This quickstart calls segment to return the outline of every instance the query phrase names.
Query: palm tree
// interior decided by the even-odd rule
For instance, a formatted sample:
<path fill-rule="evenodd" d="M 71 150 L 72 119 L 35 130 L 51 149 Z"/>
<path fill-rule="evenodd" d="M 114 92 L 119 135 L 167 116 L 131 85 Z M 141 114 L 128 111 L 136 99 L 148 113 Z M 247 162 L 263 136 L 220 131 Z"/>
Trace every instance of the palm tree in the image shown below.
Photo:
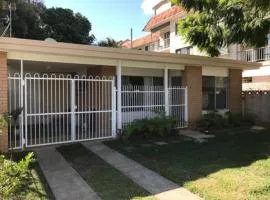
<path fill-rule="evenodd" d="M 117 41 L 112 38 L 108 37 L 104 40 L 102 40 L 98 42 L 98 46 L 106 47 L 110 47 L 119 48 L 120 46 L 120 42 Z"/>

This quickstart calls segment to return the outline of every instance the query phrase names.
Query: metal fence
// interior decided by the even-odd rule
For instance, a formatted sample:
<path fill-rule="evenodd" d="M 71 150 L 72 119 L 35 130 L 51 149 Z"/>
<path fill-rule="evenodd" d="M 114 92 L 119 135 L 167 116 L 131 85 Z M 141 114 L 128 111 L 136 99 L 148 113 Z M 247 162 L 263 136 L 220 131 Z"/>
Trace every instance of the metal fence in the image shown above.
<path fill-rule="evenodd" d="M 270 90 L 266 90 L 262 91 L 262 90 L 253 91 L 249 90 L 251 91 L 244 91 L 243 94 L 243 111 L 244 115 L 248 116 L 252 116 L 256 121 L 266 123 L 270 123 Z"/>
<path fill-rule="evenodd" d="M 187 88 L 179 87 L 172 87 L 165 90 L 164 86 L 123 86 L 121 91 L 122 113 L 122 122 L 123 126 L 130 124 L 139 119 L 146 119 L 152 118 L 157 116 L 161 113 L 166 113 L 177 120 L 177 128 L 183 128 L 187 126 L 187 100 L 186 96 Z M 167 97 L 168 101 L 165 101 Z"/>

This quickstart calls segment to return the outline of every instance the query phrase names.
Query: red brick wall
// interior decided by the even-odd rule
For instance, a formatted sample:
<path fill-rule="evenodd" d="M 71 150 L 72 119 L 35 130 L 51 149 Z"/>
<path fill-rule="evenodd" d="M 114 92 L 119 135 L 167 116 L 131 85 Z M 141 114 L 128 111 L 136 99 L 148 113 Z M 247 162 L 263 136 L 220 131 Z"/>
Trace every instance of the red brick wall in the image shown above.
<path fill-rule="evenodd" d="M 242 70 L 238 69 L 230 69 L 229 72 L 229 86 L 228 91 L 229 93 L 228 98 L 229 108 L 232 113 L 242 113 Z"/>
<path fill-rule="evenodd" d="M 7 54 L 4 52 L 0 52 L 0 114 L 2 114 L 8 112 L 8 78 L 7 59 Z M 2 151 L 3 152 L 8 150 L 8 132 L 7 128 L 3 128 L 5 129 L 0 130 L 0 151 Z"/>
<path fill-rule="evenodd" d="M 192 126 L 201 118 L 202 114 L 202 68 L 200 67 L 195 67 L 187 66 L 184 72 L 183 77 L 183 84 L 184 86 L 188 86 L 188 114 L 189 124 Z"/>

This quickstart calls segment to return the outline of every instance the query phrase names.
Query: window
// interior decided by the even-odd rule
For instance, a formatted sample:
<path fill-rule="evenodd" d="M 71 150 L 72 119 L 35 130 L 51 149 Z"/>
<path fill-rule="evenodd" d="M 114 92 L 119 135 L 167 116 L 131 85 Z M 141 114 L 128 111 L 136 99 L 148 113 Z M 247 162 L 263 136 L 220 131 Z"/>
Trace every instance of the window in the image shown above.
<path fill-rule="evenodd" d="M 149 46 L 145 46 L 145 51 L 149 51 Z"/>
<path fill-rule="evenodd" d="M 165 34 L 164 32 L 164 48 L 169 48 L 170 46 L 170 32 L 166 32 Z"/>
<path fill-rule="evenodd" d="M 245 83 L 252 83 L 252 77 L 243 77 L 242 82 Z"/>
<path fill-rule="evenodd" d="M 176 22 L 175 27 L 175 35 L 178 35 L 178 22 Z"/>
<path fill-rule="evenodd" d="M 225 77 L 204 76 L 203 76 L 202 84 L 203 94 L 203 109 L 207 110 L 226 109 L 227 107 L 227 78 Z"/>
<path fill-rule="evenodd" d="M 164 84 L 164 78 L 162 77 L 154 77 L 152 78 L 153 82 L 152 80 L 153 86 L 163 86 Z"/>
<path fill-rule="evenodd" d="M 165 34 L 164 32 L 164 39 L 166 39 L 170 38 L 170 32 L 166 32 Z"/>
<path fill-rule="evenodd" d="M 177 54 L 183 54 L 190 55 L 190 52 L 192 47 L 186 47 L 178 49 L 176 51 Z"/>
<path fill-rule="evenodd" d="M 174 87 L 182 86 L 182 77 L 180 76 L 174 76 L 172 77 L 171 78 L 171 85 L 169 86 Z"/>

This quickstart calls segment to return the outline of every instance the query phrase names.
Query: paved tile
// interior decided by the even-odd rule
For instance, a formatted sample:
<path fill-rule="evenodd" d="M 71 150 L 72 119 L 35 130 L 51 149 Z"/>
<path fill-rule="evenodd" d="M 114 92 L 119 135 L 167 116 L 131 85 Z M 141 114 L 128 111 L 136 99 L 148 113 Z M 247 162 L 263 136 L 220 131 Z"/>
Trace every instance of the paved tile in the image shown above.
<path fill-rule="evenodd" d="M 182 130 L 178 133 L 181 135 L 195 139 L 204 139 L 213 138 L 216 136 L 212 135 L 208 135 L 197 131 L 189 130 Z"/>
<path fill-rule="evenodd" d="M 57 200 L 73 200 L 77 199 L 84 200 L 98 200 L 100 199 L 96 193 L 89 186 L 82 178 L 68 163 L 57 150 L 53 147 L 45 147 L 36 150 L 36 154 L 38 159 L 39 164 L 52 191 L 56 199 Z"/>
<path fill-rule="evenodd" d="M 155 142 L 156 145 L 161 145 L 159 146 L 168 145 L 168 143 L 163 141 L 158 141 L 160 142 Z"/>
<path fill-rule="evenodd" d="M 147 148 L 148 147 L 153 147 L 153 145 L 151 144 L 142 144 L 139 146 Z"/>
<path fill-rule="evenodd" d="M 112 166 L 119 170 L 122 173 L 150 193 L 154 195 L 159 199 L 164 200 L 196 200 L 201 199 L 196 195 L 190 192 L 184 188 L 161 176 L 153 171 L 130 159 L 114 150 L 111 149 L 103 144 L 94 143 L 89 142 L 87 143 L 83 143 L 84 146 L 93 152 Z"/>

